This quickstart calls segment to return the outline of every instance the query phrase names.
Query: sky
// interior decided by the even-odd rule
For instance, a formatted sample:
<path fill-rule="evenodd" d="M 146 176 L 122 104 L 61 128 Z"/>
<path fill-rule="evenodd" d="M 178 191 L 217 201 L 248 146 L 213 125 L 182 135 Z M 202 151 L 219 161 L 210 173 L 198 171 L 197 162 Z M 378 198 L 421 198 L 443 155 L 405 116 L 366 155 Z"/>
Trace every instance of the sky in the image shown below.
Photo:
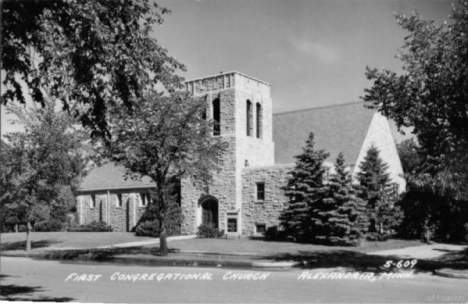
<path fill-rule="evenodd" d="M 170 54 L 186 66 L 187 70 L 183 75 L 187 80 L 235 70 L 265 81 L 271 84 L 274 113 L 359 101 L 365 90 L 373 85 L 365 77 L 365 67 L 387 68 L 401 73 L 401 62 L 394 57 L 408 34 L 397 25 L 394 13 L 410 15 L 415 10 L 426 19 L 435 20 L 438 25 L 449 18 L 452 0 L 257 0 L 157 0 L 158 4 L 172 10 L 171 14 L 166 16 L 163 25 L 155 27 L 153 35 Z M 2 108 L 2 133 L 15 130 L 8 122 Z"/>
<path fill-rule="evenodd" d="M 401 73 L 401 62 L 394 57 L 408 34 L 397 24 L 393 13 L 410 14 L 415 10 L 426 19 L 433 19 L 439 24 L 448 19 L 452 1 L 432 0 L 413 1 L 335 0 L 185 0 L 167 0 L 157 2 L 173 11 L 166 17 L 164 24 L 156 29 L 155 36 L 170 54 L 187 66 L 186 79 L 236 70 L 265 81 L 271 84 L 274 109 L 275 113 L 320 106 L 358 101 L 364 94 L 364 88 L 372 86 L 365 76 L 365 67 L 388 68 Z"/>

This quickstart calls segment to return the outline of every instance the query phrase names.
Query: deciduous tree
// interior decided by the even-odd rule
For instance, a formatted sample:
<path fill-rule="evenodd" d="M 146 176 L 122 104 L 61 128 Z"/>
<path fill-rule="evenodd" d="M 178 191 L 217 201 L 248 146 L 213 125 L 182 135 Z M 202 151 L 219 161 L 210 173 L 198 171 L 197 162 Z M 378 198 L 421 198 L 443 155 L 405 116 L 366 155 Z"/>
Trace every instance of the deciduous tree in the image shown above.
<path fill-rule="evenodd" d="M 97 0 L 49 0 L 33 1 L 3 0 L 2 44 L 3 48 L 2 63 L 3 82 L 2 103 L 6 104 L 14 101 L 24 104 L 29 94 L 33 101 L 43 105 L 47 101 L 43 89 L 47 90 L 51 97 L 62 101 L 64 110 L 69 110 L 73 116 L 79 117 L 84 126 L 90 127 L 92 135 L 108 135 L 107 109 L 118 107 L 130 112 L 135 102 L 142 97 L 145 91 L 158 85 L 170 91 L 181 86 L 180 80 L 174 71 L 185 68 L 167 53 L 151 35 L 153 30 L 163 22 L 163 16 L 170 11 L 146 0 L 127 0 L 119 1 Z"/>
<path fill-rule="evenodd" d="M 27 228 L 26 250 L 31 250 L 30 233 L 35 220 L 42 219 L 47 219 L 49 211 L 59 199 L 61 190 L 65 186 L 77 187 L 85 172 L 89 152 L 85 148 L 84 139 L 88 136 L 81 131 L 74 129 L 73 121 L 66 112 L 58 113 L 54 112 L 54 103 L 46 103 L 44 108 L 36 109 L 29 111 L 19 107 L 13 107 L 9 109 L 18 116 L 18 120 L 24 125 L 25 131 L 6 134 L 5 138 L 8 143 L 7 155 L 2 160 L 2 186 L 8 190 L 1 192 L 0 200 L 2 207 L 7 209 L 9 213 L 14 215 L 20 223 L 26 224 Z"/>
<path fill-rule="evenodd" d="M 156 186 L 155 195 L 152 195 L 153 203 L 157 204 L 157 218 L 160 225 L 160 243 L 161 255 L 167 255 L 166 232 L 165 223 L 172 194 L 171 190 L 175 180 L 190 178 L 203 184 L 209 182 L 212 172 L 218 168 L 218 164 L 225 148 L 225 144 L 221 141 L 221 137 L 212 137 L 212 123 L 202 118 L 203 114 L 206 110 L 206 101 L 200 98 L 193 98 L 186 92 L 175 91 L 170 94 L 165 94 L 152 92 L 141 98 L 130 115 L 120 110 L 112 113 L 113 132 L 108 151 L 110 158 L 126 168 L 128 176 L 132 178 L 150 177 Z"/>
<path fill-rule="evenodd" d="M 403 169 L 403 172 L 410 175 L 416 173 L 421 169 L 422 161 L 422 157 L 418 146 L 413 138 L 407 139 L 397 144 L 398 152 Z"/>
<path fill-rule="evenodd" d="M 368 79 L 374 82 L 371 88 L 365 90 L 366 94 L 363 98 L 369 107 L 374 108 L 395 121 L 399 127 L 413 127 L 418 139 L 424 159 L 425 169 L 413 176 L 414 184 L 424 187 L 429 187 L 442 196 L 449 193 L 456 198 L 467 198 L 468 171 L 468 33 L 468 2 L 459 0 L 458 5 L 453 6 L 450 22 L 437 26 L 433 20 L 424 20 L 415 12 L 411 16 L 401 15 L 396 16 L 398 24 L 409 33 L 398 56 L 402 62 L 404 71 L 401 75 L 387 69 L 379 70 L 367 67 L 366 74 Z"/>

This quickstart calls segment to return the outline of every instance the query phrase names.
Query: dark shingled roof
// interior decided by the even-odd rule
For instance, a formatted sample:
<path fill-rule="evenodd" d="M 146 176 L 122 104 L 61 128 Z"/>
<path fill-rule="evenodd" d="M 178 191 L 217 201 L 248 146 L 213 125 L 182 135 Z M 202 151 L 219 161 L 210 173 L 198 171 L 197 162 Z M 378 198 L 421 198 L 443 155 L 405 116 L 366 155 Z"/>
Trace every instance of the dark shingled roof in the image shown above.
<path fill-rule="evenodd" d="M 124 177 L 125 173 L 125 169 L 112 163 L 106 163 L 100 167 L 96 167 L 90 171 L 84 180 L 80 188 L 81 191 L 92 190 L 100 190 L 133 188 L 138 187 L 143 187 L 147 188 L 156 186 L 151 181 L 149 177 L 145 177 L 140 180 L 133 180 L 129 178 L 126 181 Z"/>
<path fill-rule="evenodd" d="M 374 111 L 364 108 L 363 101 L 345 104 L 274 114 L 273 119 L 273 138 L 275 145 L 275 164 L 287 164 L 295 162 L 294 156 L 301 153 L 310 132 L 315 132 L 316 149 L 324 149 L 331 154 L 327 161 L 334 162 L 339 152 L 343 152 L 347 162 L 352 165 L 356 161 L 371 121 Z M 107 163 L 103 166 L 94 168 L 83 181 L 80 191 L 94 190 L 121 189 L 139 187 L 154 187 L 154 183 L 151 183 L 148 177 L 139 180 L 124 179 L 125 170 L 111 163 Z"/>
<path fill-rule="evenodd" d="M 345 104 L 281 113 L 274 114 L 273 119 L 273 138 L 275 145 L 275 163 L 280 164 L 291 163 L 295 162 L 294 156 L 301 153 L 310 132 L 314 132 L 315 138 L 315 149 L 324 149 L 331 154 L 327 161 L 334 163 L 339 153 L 343 152 L 346 162 L 352 165 L 356 161 L 371 122 L 374 111 L 364 108 L 363 102 L 354 102 Z"/>

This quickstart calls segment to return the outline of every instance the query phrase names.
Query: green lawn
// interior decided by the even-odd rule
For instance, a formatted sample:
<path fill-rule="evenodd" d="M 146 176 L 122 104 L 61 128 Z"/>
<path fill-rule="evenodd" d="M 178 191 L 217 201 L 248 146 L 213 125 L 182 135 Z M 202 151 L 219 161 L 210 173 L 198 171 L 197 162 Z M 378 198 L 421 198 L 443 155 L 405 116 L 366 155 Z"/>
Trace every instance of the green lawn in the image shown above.
<path fill-rule="evenodd" d="M 270 255 L 286 253 L 296 253 L 313 251 L 336 250 L 343 250 L 354 251 L 363 253 L 416 246 L 423 245 L 420 241 L 412 240 L 399 240 L 395 239 L 382 242 L 369 242 L 365 241 L 358 247 L 341 247 L 327 246 L 308 244 L 302 244 L 291 242 L 278 242 L 266 241 L 259 239 L 241 238 L 240 240 L 236 239 L 197 239 L 192 239 L 176 241 L 171 241 L 168 245 L 170 249 L 174 249 L 200 251 L 210 251 L 223 253 L 227 254 L 237 252 L 251 253 L 253 252 L 261 254 Z M 145 247 L 156 247 L 159 245 L 149 245 Z"/>
<path fill-rule="evenodd" d="M 142 241 L 154 239 L 150 237 L 137 237 L 132 233 L 106 232 L 33 232 L 31 234 L 32 248 L 37 250 L 51 248 L 96 248 L 96 247 L 112 245 L 121 243 Z M 26 237 L 26 232 L 21 232 L 19 233 L 2 233 L 0 242 L 2 250 L 19 250 L 24 249 Z"/>
<path fill-rule="evenodd" d="M 170 249 L 174 249 L 194 251 L 205 251 L 218 252 L 227 254 L 235 252 L 252 253 L 256 253 L 264 255 L 270 255 L 286 253 L 297 253 L 314 251 L 337 250 L 344 250 L 364 253 L 369 252 L 423 245 L 420 241 L 395 240 L 391 240 L 384 242 L 364 242 L 360 247 L 336 247 L 306 244 L 301 244 L 290 242 L 277 242 L 265 241 L 262 239 L 253 239 L 246 237 L 239 239 L 235 238 L 231 239 L 198 239 L 176 240 L 170 241 L 168 245 Z M 32 248 L 36 251 L 45 249 L 62 248 L 93 248 L 129 242 L 134 242 L 150 240 L 154 240 L 154 238 L 148 237 L 137 237 L 132 233 L 104 232 L 34 232 L 31 234 Z M 25 246 L 26 233 L 3 233 L 1 236 L 0 248 L 3 250 L 23 250 Z M 145 246 L 147 248 L 153 248 L 158 247 L 158 244 Z"/>

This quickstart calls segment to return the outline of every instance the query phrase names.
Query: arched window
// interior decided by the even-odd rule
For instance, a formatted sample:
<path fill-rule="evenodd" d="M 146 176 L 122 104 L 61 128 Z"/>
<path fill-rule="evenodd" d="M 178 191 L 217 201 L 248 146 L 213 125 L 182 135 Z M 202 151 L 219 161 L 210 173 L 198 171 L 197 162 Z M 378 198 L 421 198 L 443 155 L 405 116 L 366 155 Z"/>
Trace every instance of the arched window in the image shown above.
<path fill-rule="evenodd" d="M 213 109 L 213 119 L 214 123 L 213 128 L 213 135 L 216 136 L 217 136 L 221 135 L 220 122 L 220 102 L 219 98 L 215 98 L 212 103 Z"/>
<path fill-rule="evenodd" d="M 260 103 L 257 103 L 256 106 L 256 137 L 258 138 L 262 138 L 262 107 Z"/>
<path fill-rule="evenodd" d="M 252 136 L 252 123 L 253 117 L 252 108 L 252 104 L 250 100 L 247 100 L 246 107 L 246 126 L 247 136 Z"/>

